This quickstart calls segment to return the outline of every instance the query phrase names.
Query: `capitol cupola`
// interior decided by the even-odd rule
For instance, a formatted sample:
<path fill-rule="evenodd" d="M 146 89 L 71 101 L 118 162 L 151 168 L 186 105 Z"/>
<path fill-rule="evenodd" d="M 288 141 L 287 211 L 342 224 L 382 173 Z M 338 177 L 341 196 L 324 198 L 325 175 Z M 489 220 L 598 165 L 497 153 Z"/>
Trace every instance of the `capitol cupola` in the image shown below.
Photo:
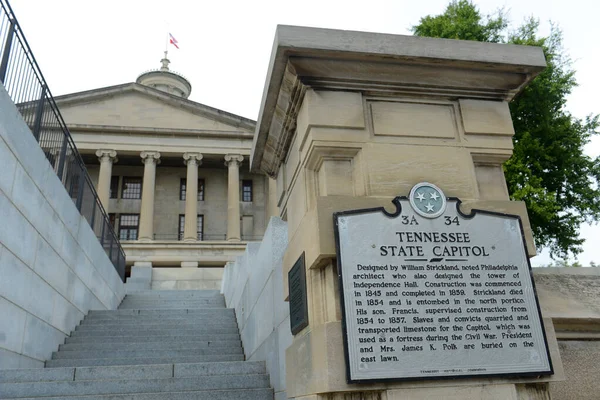
<path fill-rule="evenodd" d="M 191 92 L 191 84 L 185 77 L 173 71 L 169 70 L 168 66 L 170 62 L 165 51 L 165 55 L 161 62 L 161 68 L 157 70 L 151 70 L 143 73 L 136 78 L 136 83 L 144 85 L 179 97 L 188 98 Z"/>

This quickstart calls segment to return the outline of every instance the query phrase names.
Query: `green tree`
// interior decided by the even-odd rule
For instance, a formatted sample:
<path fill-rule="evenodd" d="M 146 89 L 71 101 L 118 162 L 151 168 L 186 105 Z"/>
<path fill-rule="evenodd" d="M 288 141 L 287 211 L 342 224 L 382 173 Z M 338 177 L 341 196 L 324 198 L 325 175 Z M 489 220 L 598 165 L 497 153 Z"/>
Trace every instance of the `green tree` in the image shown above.
<path fill-rule="evenodd" d="M 584 241 L 579 235 L 579 227 L 584 222 L 597 222 L 600 218 L 600 158 L 593 159 L 582 152 L 593 135 L 599 134 L 599 115 L 589 116 L 584 120 L 573 117 L 565 108 L 566 98 L 577 84 L 570 60 L 562 46 L 562 32 L 553 25 L 549 37 L 538 37 L 539 22 L 534 18 L 527 19 L 522 26 L 511 33 L 508 29 L 508 21 L 502 9 L 491 15 L 483 16 L 475 5 L 467 0 L 452 0 L 441 15 L 423 17 L 412 29 L 415 35 L 422 36 L 539 46 L 543 49 L 548 67 L 533 80 L 509 105 L 515 129 L 513 156 L 504 165 L 505 175 L 511 198 L 515 200 L 523 200 L 526 204 L 536 243 L 539 248 L 548 247 L 552 256 L 565 259 L 582 251 L 581 246 Z"/>

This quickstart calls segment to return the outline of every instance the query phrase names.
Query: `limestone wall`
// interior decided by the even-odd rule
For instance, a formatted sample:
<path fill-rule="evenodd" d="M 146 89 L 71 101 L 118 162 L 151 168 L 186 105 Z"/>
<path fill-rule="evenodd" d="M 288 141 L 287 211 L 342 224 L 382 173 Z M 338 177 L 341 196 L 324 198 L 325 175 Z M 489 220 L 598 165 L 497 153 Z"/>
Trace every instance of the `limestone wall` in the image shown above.
<path fill-rule="evenodd" d="M 2 85 L 0 85 L 0 340 L 0 369 L 41 367 L 90 309 L 115 309 L 124 297 L 124 286 L 86 220 L 79 213 Z"/>
<path fill-rule="evenodd" d="M 550 387 L 553 400 L 586 399 L 599 399 L 599 386 L 597 369 L 600 364 L 600 268 L 534 268 L 534 276 L 543 316 L 552 319 L 559 344 L 560 354 L 564 368 L 566 380 L 561 382 L 551 382 Z"/>
<path fill-rule="evenodd" d="M 239 326 L 246 359 L 250 361 L 266 361 L 267 366 L 276 400 L 287 399 L 286 390 L 286 374 L 285 351 L 292 342 L 288 303 L 284 301 L 283 286 L 284 277 L 282 270 L 282 258 L 287 245 L 287 223 L 276 217 L 272 217 L 265 233 L 264 238 L 261 243 L 249 243 L 244 255 L 237 258 L 236 262 L 227 264 L 224 272 L 222 290 L 225 296 L 227 307 L 234 308 Z"/>

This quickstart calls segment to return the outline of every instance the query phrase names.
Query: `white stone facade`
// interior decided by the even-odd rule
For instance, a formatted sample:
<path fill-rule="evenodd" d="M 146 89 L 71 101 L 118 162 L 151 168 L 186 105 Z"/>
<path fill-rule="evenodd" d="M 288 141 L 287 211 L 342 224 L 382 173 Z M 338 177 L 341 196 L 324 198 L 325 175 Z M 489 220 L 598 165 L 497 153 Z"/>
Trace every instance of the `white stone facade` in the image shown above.
<path fill-rule="evenodd" d="M 179 267 L 196 263 L 200 267 L 222 267 L 244 251 L 246 242 L 261 240 L 270 214 L 275 212 L 272 192 L 274 187 L 266 176 L 249 173 L 249 159 L 255 125 L 253 121 L 188 100 L 186 95 L 177 95 L 138 78 L 138 82 L 57 97 L 56 101 L 84 160 L 103 205 L 114 222 L 115 231 L 120 234 L 128 265 L 150 263 L 155 267 Z M 140 180 L 133 193 L 123 194 L 125 187 L 131 177 Z M 203 191 L 197 202 L 190 201 L 189 193 Z M 188 177 L 197 177 L 199 186 L 187 184 Z M 184 181 L 186 188 L 185 200 L 180 193 Z M 171 71 L 161 70 L 169 80 Z M 154 75 L 160 77 L 161 71 L 154 71 Z M 127 222 L 136 226 L 127 228 Z"/>

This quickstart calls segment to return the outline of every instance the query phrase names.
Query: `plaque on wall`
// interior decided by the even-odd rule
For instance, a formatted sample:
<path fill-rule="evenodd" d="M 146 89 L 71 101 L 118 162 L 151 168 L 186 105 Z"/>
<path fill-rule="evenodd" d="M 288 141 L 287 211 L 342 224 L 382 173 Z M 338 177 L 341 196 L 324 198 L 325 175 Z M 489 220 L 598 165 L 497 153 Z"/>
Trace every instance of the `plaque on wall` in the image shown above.
<path fill-rule="evenodd" d="M 334 213 L 338 268 L 343 316 L 343 331 L 348 383 L 396 380 L 485 376 L 520 376 L 553 374 L 553 370 L 519 216 L 478 210 L 465 214 L 461 212 L 459 198 L 446 198 L 440 188 L 425 181 L 414 186 L 409 196 L 394 199 L 396 210 L 392 215 L 382 208 L 356 210 Z"/>
<path fill-rule="evenodd" d="M 290 270 L 288 274 L 289 302 L 291 331 L 294 336 L 308 325 L 308 310 L 306 284 L 305 257 L 304 251 Z"/>

